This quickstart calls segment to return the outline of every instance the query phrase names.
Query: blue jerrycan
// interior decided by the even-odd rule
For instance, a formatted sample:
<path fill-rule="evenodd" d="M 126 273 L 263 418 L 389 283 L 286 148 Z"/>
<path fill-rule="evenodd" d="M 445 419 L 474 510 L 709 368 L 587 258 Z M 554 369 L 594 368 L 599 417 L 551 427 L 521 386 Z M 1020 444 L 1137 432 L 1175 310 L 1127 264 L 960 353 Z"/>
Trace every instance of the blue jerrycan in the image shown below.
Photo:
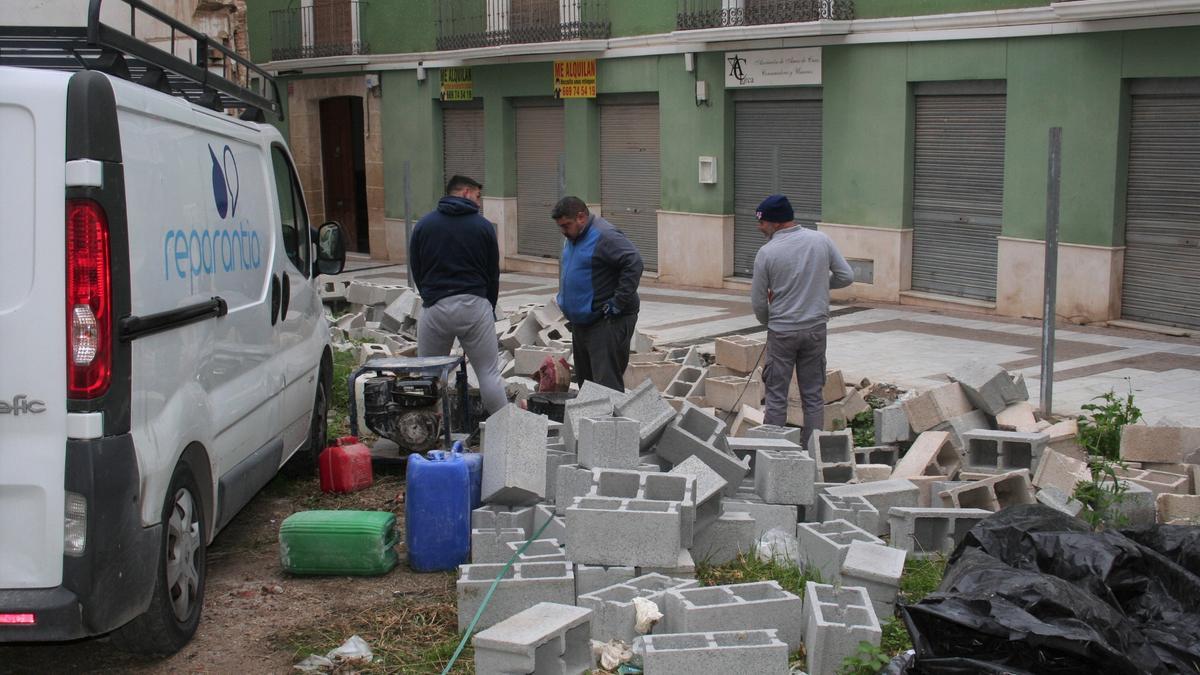
<path fill-rule="evenodd" d="M 482 455 L 478 453 L 470 453 L 465 450 L 462 441 L 455 441 L 452 447 L 452 453 L 460 453 L 468 465 L 470 482 L 471 506 L 472 511 L 480 507 L 481 501 Z"/>
<path fill-rule="evenodd" d="M 423 456 L 418 453 L 409 455 L 407 467 L 406 526 L 406 541 L 409 565 L 414 571 L 423 572 L 451 570 L 468 561 L 470 549 L 471 492 L 470 468 L 462 453 L 434 450 Z"/>

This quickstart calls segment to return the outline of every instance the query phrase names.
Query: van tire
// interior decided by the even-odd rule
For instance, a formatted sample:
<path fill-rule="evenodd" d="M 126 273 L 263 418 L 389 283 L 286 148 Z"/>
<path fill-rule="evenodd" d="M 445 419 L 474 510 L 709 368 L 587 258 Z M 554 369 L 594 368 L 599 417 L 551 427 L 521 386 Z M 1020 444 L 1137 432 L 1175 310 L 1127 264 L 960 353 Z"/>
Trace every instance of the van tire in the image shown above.
<path fill-rule="evenodd" d="M 155 588 L 149 608 L 145 612 L 111 634 L 112 644 L 123 651 L 154 656 L 168 656 L 177 652 L 191 640 L 197 629 L 201 615 L 206 581 L 206 532 L 201 494 L 189 465 L 182 460 L 176 467 L 164 501 L 162 516 L 162 539 L 157 566 Z"/>
<path fill-rule="evenodd" d="M 310 478 L 317 474 L 319 456 L 328 444 L 328 418 L 329 382 L 323 367 L 318 382 L 306 445 L 296 452 L 283 466 L 282 473 L 291 478 Z"/>

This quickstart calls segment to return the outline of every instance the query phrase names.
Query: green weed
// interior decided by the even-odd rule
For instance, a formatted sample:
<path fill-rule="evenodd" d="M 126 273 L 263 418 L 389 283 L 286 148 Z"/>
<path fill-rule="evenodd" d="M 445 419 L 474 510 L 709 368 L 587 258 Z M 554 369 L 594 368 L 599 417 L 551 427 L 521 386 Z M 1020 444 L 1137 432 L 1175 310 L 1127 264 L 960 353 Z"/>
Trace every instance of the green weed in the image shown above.
<path fill-rule="evenodd" d="M 1136 423 L 1143 419 L 1142 412 L 1134 403 L 1131 387 L 1124 398 L 1118 397 L 1112 390 L 1092 400 L 1101 400 L 1103 403 L 1090 403 L 1080 406 L 1085 414 L 1078 417 L 1078 436 L 1079 442 L 1089 455 L 1096 455 L 1112 460 L 1119 460 L 1121 431 L 1124 425 Z"/>

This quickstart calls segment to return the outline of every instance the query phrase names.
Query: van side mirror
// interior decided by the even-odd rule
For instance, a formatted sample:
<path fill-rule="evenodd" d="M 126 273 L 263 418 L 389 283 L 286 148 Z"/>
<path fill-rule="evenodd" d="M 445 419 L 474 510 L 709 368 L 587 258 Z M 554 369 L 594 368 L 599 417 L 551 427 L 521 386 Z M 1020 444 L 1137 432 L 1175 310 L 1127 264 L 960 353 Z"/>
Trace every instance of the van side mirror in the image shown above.
<path fill-rule="evenodd" d="M 317 253 L 314 263 L 314 274 L 336 275 L 343 271 L 345 262 L 345 245 L 341 225 L 335 221 L 328 221 L 320 226 L 317 235 Z"/>

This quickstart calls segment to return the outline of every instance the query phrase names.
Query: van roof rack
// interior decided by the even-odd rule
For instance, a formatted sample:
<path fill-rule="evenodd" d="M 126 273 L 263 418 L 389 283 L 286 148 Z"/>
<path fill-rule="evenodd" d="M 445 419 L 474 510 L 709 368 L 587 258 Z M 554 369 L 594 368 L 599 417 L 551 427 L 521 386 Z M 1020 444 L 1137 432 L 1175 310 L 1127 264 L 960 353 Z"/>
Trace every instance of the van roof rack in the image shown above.
<path fill-rule="evenodd" d="M 277 82 L 266 71 L 222 44 L 141 0 L 117 0 L 130 8 L 130 31 L 126 33 L 100 21 L 101 0 L 89 0 L 87 27 L 50 27 L 0 26 L 0 65 L 67 70 L 97 70 L 177 96 L 213 110 L 239 109 L 243 120 L 264 121 L 267 115 L 283 120 L 283 114 Z M 171 53 L 138 39 L 135 29 L 139 12 L 169 27 Z M 177 39 L 192 39 L 196 45 L 194 60 L 190 61 L 174 55 Z M 221 60 L 221 74 L 210 71 L 210 56 Z M 247 85 L 235 82 L 243 76 Z"/>

